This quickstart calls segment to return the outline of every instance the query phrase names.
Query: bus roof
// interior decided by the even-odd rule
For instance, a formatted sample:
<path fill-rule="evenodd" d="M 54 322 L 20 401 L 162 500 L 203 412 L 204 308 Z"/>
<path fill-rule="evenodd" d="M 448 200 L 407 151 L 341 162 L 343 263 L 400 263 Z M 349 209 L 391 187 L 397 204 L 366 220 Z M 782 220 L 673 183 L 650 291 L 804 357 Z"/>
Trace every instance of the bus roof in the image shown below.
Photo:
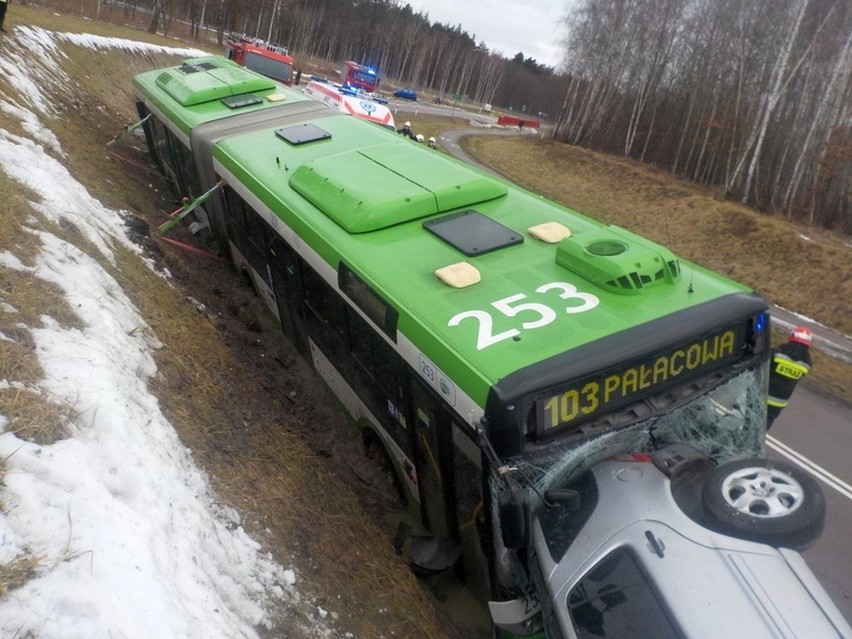
<path fill-rule="evenodd" d="M 311 99 L 295 91 L 282 92 L 282 86 L 271 79 L 255 73 L 220 56 L 211 56 L 186 60 L 175 66 L 143 73 L 134 77 L 133 83 L 137 96 L 143 96 L 150 106 L 159 110 L 164 119 L 173 123 L 187 138 L 192 130 L 204 123 L 248 112 L 277 108 L 283 105 Z"/>
<path fill-rule="evenodd" d="M 391 132 L 350 117 L 334 116 L 298 126 L 290 140 L 286 130 L 272 128 L 234 136 L 216 144 L 215 160 L 248 187 L 285 224 L 296 231 L 335 271 L 342 261 L 399 312 L 399 331 L 483 406 L 490 387 L 517 371 L 592 342 L 718 298 L 750 290 L 677 257 L 665 248 L 618 227 L 607 226 Z"/>

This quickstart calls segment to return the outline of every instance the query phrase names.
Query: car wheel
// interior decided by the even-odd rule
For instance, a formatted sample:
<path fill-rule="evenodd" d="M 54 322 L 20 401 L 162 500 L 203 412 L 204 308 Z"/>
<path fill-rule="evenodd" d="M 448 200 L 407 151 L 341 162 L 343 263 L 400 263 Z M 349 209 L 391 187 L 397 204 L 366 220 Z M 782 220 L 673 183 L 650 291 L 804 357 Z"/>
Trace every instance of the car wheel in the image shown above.
<path fill-rule="evenodd" d="M 814 478 L 792 465 L 774 460 L 753 458 L 732 462 L 719 467 L 707 474 L 702 490 L 702 497 L 705 519 L 708 526 L 730 535 L 776 546 L 804 549 L 818 537 L 823 528 L 826 510 L 824 494 Z"/>

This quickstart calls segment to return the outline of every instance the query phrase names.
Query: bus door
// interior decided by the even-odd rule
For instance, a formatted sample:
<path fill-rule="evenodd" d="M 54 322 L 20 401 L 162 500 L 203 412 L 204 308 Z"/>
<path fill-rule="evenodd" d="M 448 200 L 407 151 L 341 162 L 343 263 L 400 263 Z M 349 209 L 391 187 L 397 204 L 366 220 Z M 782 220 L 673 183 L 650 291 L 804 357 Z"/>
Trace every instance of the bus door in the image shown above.
<path fill-rule="evenodd" d="M 416 428 L 416 454 L 423 518 L 424 523 L 434 536 L 452 539 L 461 549 L 461 559 L 456 565 L 456 573 L 482 601 L 490 596 L 489 564 L 485 552 L 491 536 L 484 530 L 486 518 L 483 496 L 484 487 L 482 454 L 468 427 L 453 414 L 449 407 L 428 390 L 422 382 L 414 380 L 412 396 Z"/>
<path fill-rule="evenodd" d="M 462 562 L 460 566 L 460 575 L 469 588 L 481 602 L 488 600 L 491 594 L 491 581 L 488 557 L 491 553 L 492 544 L 484 498 L 486 477 L 483 473 L 484 462 L 482 452 L 469 427 L 455 418 L 452 423 L 452 461 L 456 523 L 458 530 L 458 540 L 462 549 Z"/>
<path fill-rule="evenodd" d="M 416 460 L 421 500 L 421 512 L 424 523 L 434 536 L 457 539 L 457 532 L 453 524 L 455 511 L 452 499 L 451 435 L 450 428 L 451 421 L 448 412 L 440 406 L 438 401 L 419 380 L 414 380 L 412 397 L 413 403 L 416 445 Z"/>
<path fill-rule="evenodd" d="M 268 252 L 268 265 L 273 289 L 275 294 L 281 325 L 284 332 L 298 351 L 304 356 L 309 357 L 307 336 L 302 311 L 304 297 L 301 283 L 299 258 L 297 253 L 284 241 L 279 236 L 273 236 Z"/>

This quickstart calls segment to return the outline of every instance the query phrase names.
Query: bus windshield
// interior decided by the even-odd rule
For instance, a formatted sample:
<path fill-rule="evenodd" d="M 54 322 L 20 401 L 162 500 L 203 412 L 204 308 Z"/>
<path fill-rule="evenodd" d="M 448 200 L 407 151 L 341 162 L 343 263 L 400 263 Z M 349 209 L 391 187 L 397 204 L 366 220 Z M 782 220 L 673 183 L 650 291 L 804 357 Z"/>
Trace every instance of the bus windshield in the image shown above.
<path fill-rule="evenodd" d="M 635 406 L 627 407 L 590 426 L 582 436 L 569 438 L 530 454 L 526 460 L 517 460 L 542 491 L 566 484 L 600 461 L 612 456 L 625 453 L 650 452 L 673 443 L 685 443 L 701 450 L 721 463 L 742 457 L 761 455 L 765 425 L 765 388 L 767 369 L 766 358 L 758 358 L 750 365 L 733 374 L 729 371 L 715 373 L 686 385 L 675 388 L 643 402 L 644 413 Z"/>

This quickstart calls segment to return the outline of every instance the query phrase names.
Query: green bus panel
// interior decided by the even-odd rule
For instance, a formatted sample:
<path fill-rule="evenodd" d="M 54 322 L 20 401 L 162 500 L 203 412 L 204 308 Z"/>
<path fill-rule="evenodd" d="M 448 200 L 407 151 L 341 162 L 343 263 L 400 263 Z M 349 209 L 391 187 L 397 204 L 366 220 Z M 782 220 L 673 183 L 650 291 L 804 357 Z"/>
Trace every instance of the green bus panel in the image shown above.
<path fill-rule="evenodd" d="M 399 330 L 483 407 L 490 387 L 521 369 L 636 326 L 749 289 L 675 257 L 670 251 L 623 229 L 609 227 L 524 190 L 513 187 L 400 136 L 350 117 L 340 116 L 317 121 L 325 136 L 312 142 L 292 145 L 271 129 L 235 136 L 216 144 L 215 157 L 335 269 L 342 259 L 399 311 Z M 473 256 L 424 228 L 423 224 L 460 211 L 475 211 L 511 230 L 523 240 Z M 465 262 L 478 272 L 479 282 L 459 289 L 446 284 L 435 275 L 436 269 Z M 571 235 L 558 241 L 538 239 L 529 228 L 554 224 L 570 230 Z M 454 176 L 454 181 L 441 178 L 443 171 Z M 476 237 L 461 240 L 476 244 Z"/>

